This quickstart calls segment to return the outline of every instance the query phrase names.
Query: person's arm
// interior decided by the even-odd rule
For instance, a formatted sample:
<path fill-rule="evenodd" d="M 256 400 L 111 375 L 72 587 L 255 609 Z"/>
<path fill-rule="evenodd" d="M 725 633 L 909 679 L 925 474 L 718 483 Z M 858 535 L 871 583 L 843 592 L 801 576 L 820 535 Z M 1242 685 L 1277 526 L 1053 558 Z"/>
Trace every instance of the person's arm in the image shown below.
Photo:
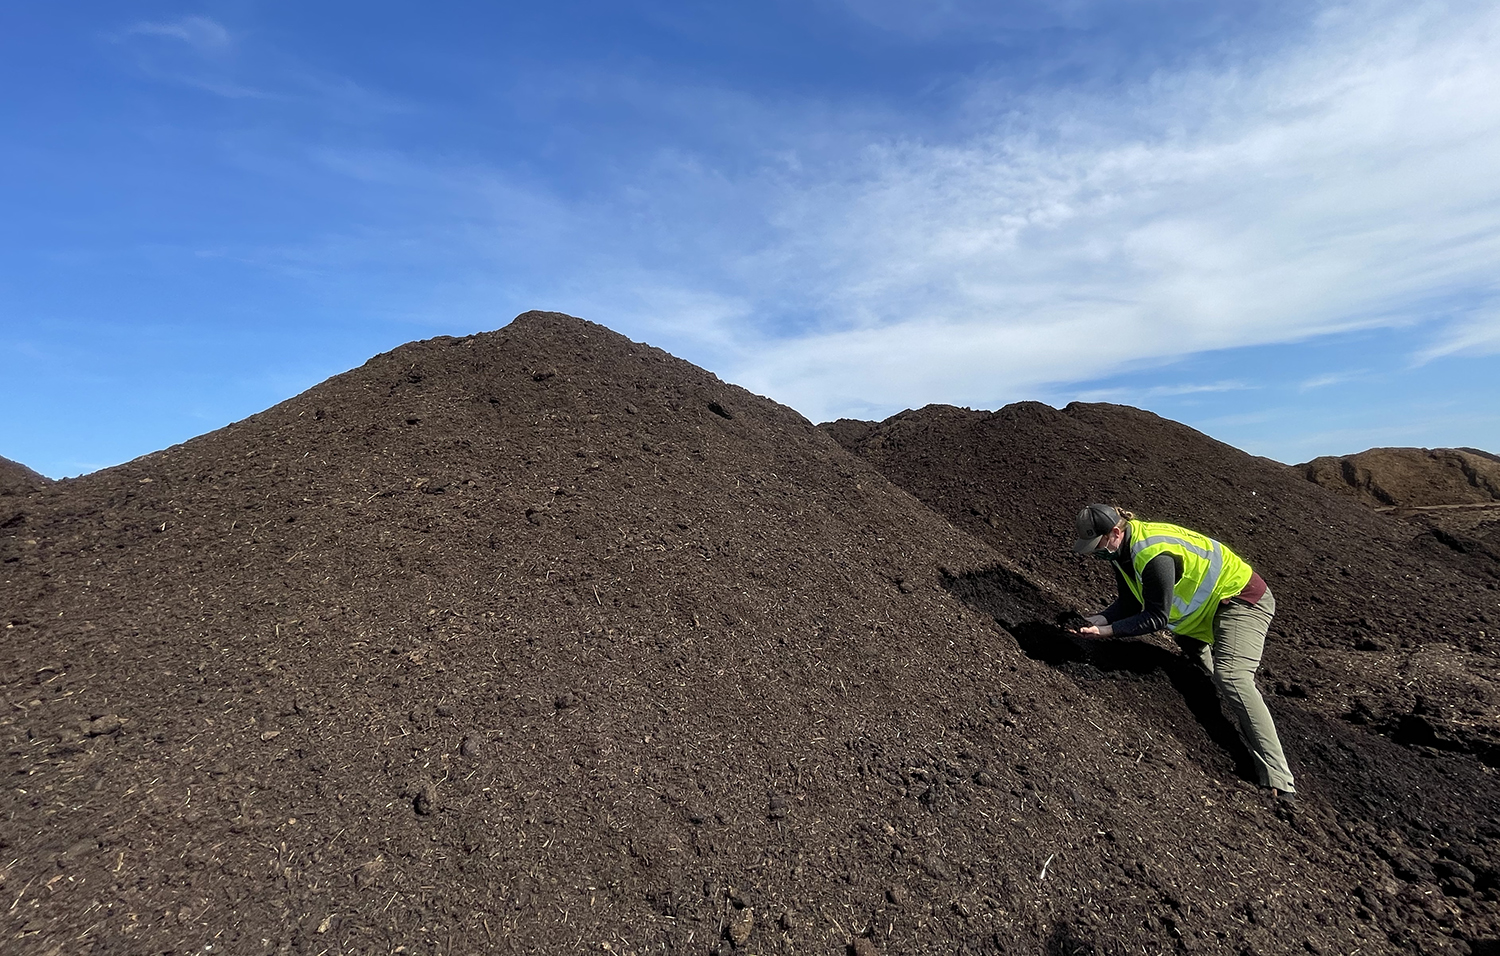
<path fill-rule="evenodd" d="M 1112 621 L 1139 613 L 1143 608 L 1127 584 L 1124 569 L 1117 560 L 1112 564 L 1115 574 L 1117 593 L 1115 601 L 1102 611 L 1084 616 L 1085 626 L 1077 629 L 1077 633 L 1087 636 L 1107 636 L 1112 632 L 1108 626 Z"/>
<path fill-rule="evenodd" d="M 1113 562 L 1117 588 L 1117 597 L 1111 605 L 1096 615 L 1099 620 L 1089 619 L 1096 624 L 1112 624 L 1117 621 L 1139 614 L 1143 611 L 1143 607 L 1125 581 L 1126 570 L 1117 562 Z"/>
<path fill-rule="evenodd" d="M 1079 633 L 1094 634 L 1101 637 L 1125 637 L 1151 633 L 1166 627 L 1169 621 L 1169 608 L 1178 574 L 1177 566 L 1171 555 L 1164 552 L 1148 562 L 1142 573 L 1142 590 L 1145 604 L 1135 601 L 1132 593 L 1122 583 L 1119 599 L 1101 614 L 1090 618 L 1094 626 L 1083 629 Z M 1097 621 L 1094 617 L 1102 617 L 1104 621 Z"/>

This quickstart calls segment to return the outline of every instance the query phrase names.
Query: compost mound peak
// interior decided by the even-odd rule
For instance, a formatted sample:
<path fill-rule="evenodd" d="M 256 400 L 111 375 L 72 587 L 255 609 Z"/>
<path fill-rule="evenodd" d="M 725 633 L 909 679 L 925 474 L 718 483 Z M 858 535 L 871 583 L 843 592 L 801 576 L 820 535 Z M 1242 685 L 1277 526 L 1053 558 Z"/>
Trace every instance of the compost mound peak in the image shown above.
<path fill-rule="evenodd" d="M 0 456 L 0 496 L 7 496 L 23 494 L 40 490 L 50 484 L 50 480 L 22 464 Z"/>
<path fill-rule="evenodd" d="M 0 884 L 17 890 L 0 921 L 9 952 L 455 952 L 804 952 L 1138 951 L 1170 936 L 1198 949 L 1396 949 L 1449 934 L 1446 889 L 1359 902 L 1356 886 L 1379 886 L 1390 865 L 1316 809 L 1286 821 L 1235 775 L 1232 756 L 1178 697 L 1138 710 L 1025 653 L 990 610 L 1027 634 L 1064 605 L 1053 585 L 954 527 L 793 412 L 599 326 L 554 313 L 528 313 L 498 332 L 405 345 L 252 418 L 150 456 L 27 496 L 0 538 L 6 642 L 0 645 L 0 738 L 7 751 Z M 1465 857 L 1478 894 L 1493 870 L 1481 851 Z"/>

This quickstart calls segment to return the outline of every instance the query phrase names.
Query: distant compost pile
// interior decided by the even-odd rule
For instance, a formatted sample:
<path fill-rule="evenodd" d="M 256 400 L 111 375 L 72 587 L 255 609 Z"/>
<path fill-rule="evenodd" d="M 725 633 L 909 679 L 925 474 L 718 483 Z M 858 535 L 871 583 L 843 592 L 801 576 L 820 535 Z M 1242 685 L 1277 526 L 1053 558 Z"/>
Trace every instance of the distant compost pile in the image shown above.
<path fill-rule="evenodd" d="M 1492 581 L 1461 560 L 1434 559 L 1365 507 L 1167 421 L 1113 406 L 1012 407 L 989 416 L 938 407 L 875 423 L 824 426 L 597 325 L 554 313 L 527 313 L 499 332 L 407 344 L 246 421 L 76 481 L 34 481 L 5 461 L 0 492 L 0 735 L 8 784 L 0 800 L 0 949 L 8 953 L 1098 953 L 1481 953 L 1500 936 Z M 1305 796 L 1291 815 L 1237 773 L 1238 746 L 1207 685 L 1157 640 L 1086 646 L 1046 623 L 1061 610 L 1102 599 L 1106 581 L 1065 551 L 1072 513 L 1091 499 L 1116 500 L 1223 535 L 1262 569 L 1285 604 L 1266 682 Z"/>
<path fill-rule="evenodd" d="M 1477 449 L 1373 448 L 1355 455 L 1340 457 L 1321 457 L 1297 467 L 1307 479 L 1328 489 L 1355 497 L 1375 507 L 1401 508 L 1500 505 L 1500 458 Z"/>
<path fill-rule="evenodd" d="M 1500 579 L 1500 457 L 1477 449 L 1377 448 L 1342 458 L 1322 457 L 1297 467 L 1307 479 L 1336 492 L 1346 494 L 1411 526 L 1429 552 L 1452 561 L 1452 552 L 1464 555 L 1471 568 L 1491 577 Z"/>

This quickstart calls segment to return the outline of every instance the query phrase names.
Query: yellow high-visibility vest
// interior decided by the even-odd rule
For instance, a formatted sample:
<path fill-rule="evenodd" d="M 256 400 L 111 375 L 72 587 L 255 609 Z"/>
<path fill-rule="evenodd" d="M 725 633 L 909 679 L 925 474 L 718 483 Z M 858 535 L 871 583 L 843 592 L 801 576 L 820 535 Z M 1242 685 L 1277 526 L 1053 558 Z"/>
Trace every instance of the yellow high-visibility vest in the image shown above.
<path fill-rule="evenodd" d="M 1146 564 L 1165 551 L 1176 558 L 1180 573 L 1174 589 L 1169 615 L 1169 629 L 1175 634 L 1213 643 L 1212 625 L 1214 614 L 1223 599 L 1239 594 L 1251 579 L 1251 566 L 1220 542 L 1180 526 L 1166 523 L 1129 520 L 1132 575 L 1125 575 L 1125 580 L 1138 602 L 1145 607 L 1141 579 Z"/>

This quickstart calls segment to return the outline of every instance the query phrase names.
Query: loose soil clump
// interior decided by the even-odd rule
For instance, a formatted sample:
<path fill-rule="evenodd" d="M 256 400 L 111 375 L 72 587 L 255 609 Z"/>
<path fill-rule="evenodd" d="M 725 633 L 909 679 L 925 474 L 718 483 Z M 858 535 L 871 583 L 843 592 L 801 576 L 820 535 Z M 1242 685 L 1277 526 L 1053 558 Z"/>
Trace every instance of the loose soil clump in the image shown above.
<path fill-rule="evenodd" d="M 555 313 L 527 313 L 499 332 L 408 344 L 250 419 L 119 467 L 27 492 L 0 533 L 0 738 L 9 785 L 0 798 L 0 935 L 6 952 L 459 953 L 798 953 L 1460 952 L 1493 936 L 1496 874 L 1493 785 L 1475 759 L 1431 747 L 1429 797 L 1368 784 L 1418 751 L 1310 707 L 1295 729 L 1331 780 L 1292 814 L 1243 781 L 1198 683 L 1147 651 L 1087 660 L 1049 620 L 1072 603 L 1077 583 L 956 527 L 793 412 L 599 326 Z"/>

